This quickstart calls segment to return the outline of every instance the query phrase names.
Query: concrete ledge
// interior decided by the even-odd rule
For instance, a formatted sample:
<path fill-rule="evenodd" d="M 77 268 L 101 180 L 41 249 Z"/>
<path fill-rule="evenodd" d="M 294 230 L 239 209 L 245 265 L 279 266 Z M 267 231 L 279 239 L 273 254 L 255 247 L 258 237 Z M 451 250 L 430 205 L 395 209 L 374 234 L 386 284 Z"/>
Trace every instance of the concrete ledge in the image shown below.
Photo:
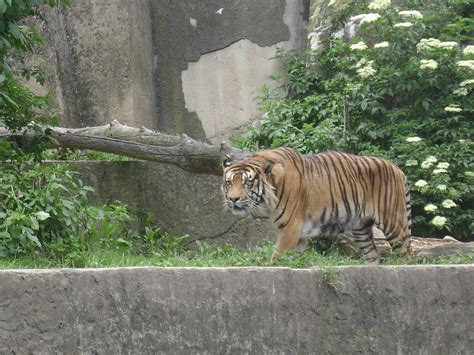
<path fill-rule="evenodd" d="M 114 353 L 204 353 L 213 354 L 236 353 L 266 353 L 369 354 L 468 354 L 474 349 L 474 265 L 458 266 L 366 266 L 329 269 L 245 268 L 130 268 L 108 269 L 22 270 L 0 270 L 0 353 Z"/>

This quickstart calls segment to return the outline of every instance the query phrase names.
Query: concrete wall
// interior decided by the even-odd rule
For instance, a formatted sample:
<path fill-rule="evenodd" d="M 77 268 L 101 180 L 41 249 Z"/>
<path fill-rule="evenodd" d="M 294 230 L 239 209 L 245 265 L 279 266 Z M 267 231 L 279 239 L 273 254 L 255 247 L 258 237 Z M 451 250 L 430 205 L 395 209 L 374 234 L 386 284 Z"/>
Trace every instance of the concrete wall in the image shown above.
<path fill-rule="evenodd" d="M 185 133 L 199 139 L 219 140 L 232 130 L 248 123 L 259 115 L 254 99 L 264 83 L 272 85 L 269 75 L 280 73 L 281 63 L 273 59 L 277 46 L 303 51 L 306 41 L 305 28 L 308 18 L 309 0 L 205 0 L 197 1 L 175 0 L 171 1 L 139 0 L 71 0 L 71 7 L 59 7 L 49 12 L 47 25 L 41 29 L 46 38 L 46 46 L 38 56 L 38 60 L 50 75 L 49 89 L 55 98 L 57 109 L 65 126 L 81 126 L 108 123 L 114 119 L 136 126 L 140 125 L 170 133 Z"/>
<path fill-rule="evenodd" d="M 80 270 L 34 270 L 0 271 L 0 354 L 48 353 L 83 354 L 221 354 L 238 353 L 261 354 L 414 354 L 439 355 L 470 354 L 474 348 L 474 265 L 461 266 L 379 266 L 343 267 L 330 271 L 336 274 L 339 285 L 336 289 L 325 281 L 328 271 L 314 269 L 256 268 L 143 268 Z"/>
<path fill-rule="evenodd" d="M 76 162 L 75 165 L 84 183 L 93 187 L 95 191 L 91 196 L 96 202 L 111 202 L 119 200 L 142 213 L 153 213 L 160 228 L 176 236 L 189 235 L 189 240 L 200 240 L 219 244 L 226 243 L 245 248 L 250 248 L 269 240 L 275 240 L 276 234 L 270 221 L 266 218 L 259 218 L 255 219 L 251 217 L 238 218 L 224 209 L 223 198 L 221 192 L 222 177 L 201 174 L 192 174 L 173 166 L 141 161 L 126 161 L 124 162 Z"/>

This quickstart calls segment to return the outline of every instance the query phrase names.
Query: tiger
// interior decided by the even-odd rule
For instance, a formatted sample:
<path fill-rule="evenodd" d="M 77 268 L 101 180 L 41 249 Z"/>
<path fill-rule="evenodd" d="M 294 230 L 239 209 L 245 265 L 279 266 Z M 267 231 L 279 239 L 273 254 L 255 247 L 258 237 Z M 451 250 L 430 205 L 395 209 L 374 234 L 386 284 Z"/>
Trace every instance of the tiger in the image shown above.
<path fill-rule="evenodd" d="M 358 156 L 341 152 L 326 152 L 317 154 L 303 155 L 288 147 L 261 151 L 234 163 L 228 156 L 223 162 L 223 180 L 222 189 L 224 196 L 225 206 L 236 215 L 243 215 L 259 213 L 270 217 L 279 232 L 272 257 L 273 261 L 283 252 L 305 250 L 311 238 L 337 235 L 341 234 L 354 240 L 368 264 L 377 264 L 381 259 L 374 241 L 373 232 L 374 225 L 382 230 L 393 251 L 409 258 L 412 254 L 411 243 L 411 214 L 410 195 L 405 175 L 400 168 L 391 162 L 382 158 Z"/>

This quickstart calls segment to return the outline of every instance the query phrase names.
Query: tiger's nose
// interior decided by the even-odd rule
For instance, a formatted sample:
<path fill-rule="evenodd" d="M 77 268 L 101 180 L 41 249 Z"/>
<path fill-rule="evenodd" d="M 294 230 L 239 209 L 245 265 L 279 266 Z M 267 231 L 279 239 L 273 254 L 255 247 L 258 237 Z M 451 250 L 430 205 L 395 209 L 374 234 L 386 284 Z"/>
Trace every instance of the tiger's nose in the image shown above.
<path fill-rule="evenodd" d="M 229 198 L 234 204 L 238 202 L 240 199 L 240 197 L 236 197 L 232 198 Z"/>

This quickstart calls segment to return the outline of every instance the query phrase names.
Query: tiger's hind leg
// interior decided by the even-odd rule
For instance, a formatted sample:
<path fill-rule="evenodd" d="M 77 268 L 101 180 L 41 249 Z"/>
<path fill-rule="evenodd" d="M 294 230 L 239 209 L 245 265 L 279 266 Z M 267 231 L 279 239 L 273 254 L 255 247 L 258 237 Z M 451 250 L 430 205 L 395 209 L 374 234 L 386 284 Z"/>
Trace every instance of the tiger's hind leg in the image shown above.
<path fill-rule="evenodd" d="M 378 264 L 380 260 L 380 257 L 374 241 L 373 234 L 373 230 L 374 220 L 371 218 L 366 218 L 358 221 L 354 226 L 350 232 L 353 239 L 361 252 L 364 256 L 366 263 L 373 264 Z"/>
<path fill-rule="evenodd" d="M 383 231 L 387 240 L 391 247 L 393 253 L 404 257 L 408 258 L 412 257 L 411 239 L 406 229 L 404 232 L 402 229 L 397 229 L 399 230 L 389 231 L 390 232 Z"/>

